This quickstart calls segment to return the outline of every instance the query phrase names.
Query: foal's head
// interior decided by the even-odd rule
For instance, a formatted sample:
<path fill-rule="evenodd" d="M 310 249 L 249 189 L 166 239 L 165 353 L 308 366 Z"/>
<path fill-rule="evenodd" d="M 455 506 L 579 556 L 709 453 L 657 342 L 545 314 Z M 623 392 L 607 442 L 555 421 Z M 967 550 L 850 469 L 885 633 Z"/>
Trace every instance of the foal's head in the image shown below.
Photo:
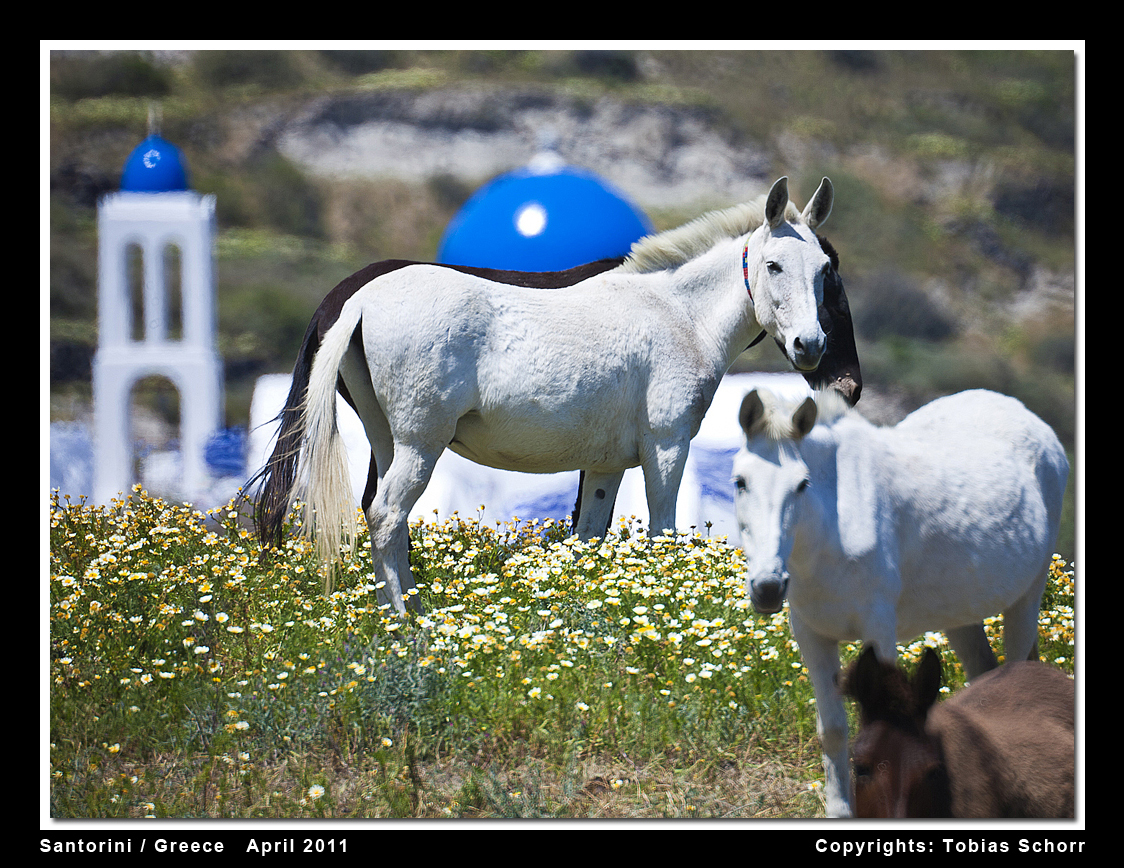
<path fill-rule="evenodd" d="M 868 818 L 951 817 L 950 783 L 938 741 L 926 733 L 926 720 L 940 690 L 941 672 L 939 656 L 928 647 L 912 680 L 896 665 L 878 660 L 872 648 L 868 647 L 862 653 L 848 674 L 844 688 L 860 704 L 860 729 L 853 746 L 855 773 L 855 816 Z"/>

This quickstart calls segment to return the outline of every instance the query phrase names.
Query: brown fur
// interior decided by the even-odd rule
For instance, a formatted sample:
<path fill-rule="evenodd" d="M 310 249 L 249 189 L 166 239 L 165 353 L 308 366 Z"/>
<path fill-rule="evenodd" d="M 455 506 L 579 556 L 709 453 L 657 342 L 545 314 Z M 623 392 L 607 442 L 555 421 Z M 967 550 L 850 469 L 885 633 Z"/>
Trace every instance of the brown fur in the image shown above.
<path fill-rule="evenodd" d="M 1075 692 L 1073 680 L 1060 671 L 1035 661 L 1015 662 L 986 673 L 944 702 L 936 703 L 941 678 L 939 657 L 929 648 L 912 680 L 899 667 L 878 660 L 870 647 L 863 652 L 846 676 L 845 690 L 860 703 L 860 730 L 854 744 L 856 817 L 1054 818 L 1074 816 L 1075 782 L 1074 766 Z"/>

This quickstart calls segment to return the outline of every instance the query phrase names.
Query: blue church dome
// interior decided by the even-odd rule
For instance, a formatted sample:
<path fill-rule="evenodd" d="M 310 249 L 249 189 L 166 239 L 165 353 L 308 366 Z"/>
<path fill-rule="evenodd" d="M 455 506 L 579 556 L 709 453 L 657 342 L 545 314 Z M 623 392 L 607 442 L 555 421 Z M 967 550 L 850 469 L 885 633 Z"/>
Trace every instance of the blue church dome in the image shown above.
<path fill-rule="evenodd" d="M 558 164 L 534 164 L 497 177 L 477 191 L 450 222 L 438 248 L 438 262 L 523 271 L 561 270 L 600 259 L 626 255 L 633 243 L 654 230 L 649 218 L 635 205 L 592 171 Z"/>
<path fill-rule="evenodd" d="M 132 152 L 125 163 L 121 181 L 121 190 L 125 192 L 164 192 L 188 190 L 185 162 L 179 148 L 158 136 L 153 134 L 144 139 Z"/>

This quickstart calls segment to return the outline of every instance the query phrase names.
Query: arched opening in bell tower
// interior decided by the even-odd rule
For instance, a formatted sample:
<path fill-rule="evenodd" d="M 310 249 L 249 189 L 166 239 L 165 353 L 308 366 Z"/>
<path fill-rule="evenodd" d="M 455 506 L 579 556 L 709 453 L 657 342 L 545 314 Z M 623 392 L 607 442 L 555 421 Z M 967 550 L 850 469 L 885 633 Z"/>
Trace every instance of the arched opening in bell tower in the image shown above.
<path fill-rule="evenodd" d="M 169 493 L 160 490 L 162 484 L 178 485 L 183 471 L 172 456 L 178 455 L 182 437 L 181 394 L 179 389 L 169 378 L 159 375 L 149 375 L 136 379 L 129 392 L 127 429 L 128 434 L 130 486 L 138 482 L 153 486 L 155 493 Z"/>

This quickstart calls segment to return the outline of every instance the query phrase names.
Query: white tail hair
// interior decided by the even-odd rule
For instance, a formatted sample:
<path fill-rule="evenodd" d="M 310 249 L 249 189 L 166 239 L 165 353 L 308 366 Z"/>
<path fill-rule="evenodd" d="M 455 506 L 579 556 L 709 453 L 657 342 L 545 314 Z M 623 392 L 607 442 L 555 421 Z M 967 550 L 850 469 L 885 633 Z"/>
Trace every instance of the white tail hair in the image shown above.
<path fill-rule="evenodd" d="M 361 305 L 345 305 L 337 321 L 326 334 L 313 362 L 308 388 L 301 409 L 304 421 L 304 441 L 291 502 L 299 500 L 305 504 L 304 532 L 314 540 L 318 557 L 329 566 L 327 588 L 331 585 L 332 566 L 339 559 L 342 546 L 353 544 L 358 532 L 347 454 L 337 423 L 337 382 L 339 369 L 361 316 Z"/>

